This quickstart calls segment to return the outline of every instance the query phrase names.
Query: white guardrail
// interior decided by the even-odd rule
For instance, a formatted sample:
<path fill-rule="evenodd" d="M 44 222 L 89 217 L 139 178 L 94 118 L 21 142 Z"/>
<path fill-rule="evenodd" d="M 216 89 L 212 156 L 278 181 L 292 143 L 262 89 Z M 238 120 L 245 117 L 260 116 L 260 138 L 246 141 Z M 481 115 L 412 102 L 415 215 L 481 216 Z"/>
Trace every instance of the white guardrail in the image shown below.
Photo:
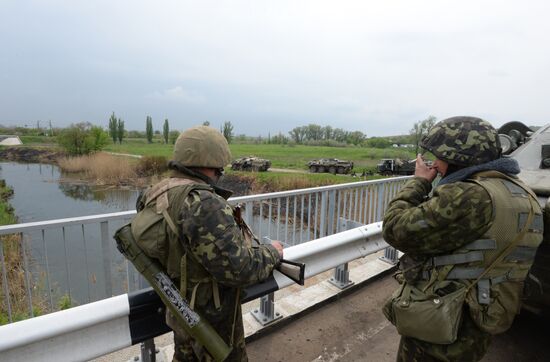
<path fill-rule="evenodd" d="M 0 327 L 0 361 L 41 361 L 45 359 L 59 361 L 83 361 L 104 355 L 143 341 L 166 331 L 160 324 L 164 325 L 162 313 L 158 313 L 158 304 L 152 303 L 148 310 L 146 302 L 136 302 L 132 295 L 126 294 L 104 300 L 10 324 Z M 285 259 L 306 263 L 305 276 L 308 278 L 356 259 L 372 254 L 388 247 L 381 235 L 382 222 L 377 222 L 286 248 Z M 277 290 L 293 283 L 290 279 L 275 271 L 274 278 Z M 150 318 L 156 314 L 157 321 L 144 323 L 137 320 L 140 316 Z M 273 292 L 273 285 L 265 282 L 265 293 Z M 262 289 L 262 284 L 253 287 Z M 262 296 L 257 291 L 255 297 Z"/>

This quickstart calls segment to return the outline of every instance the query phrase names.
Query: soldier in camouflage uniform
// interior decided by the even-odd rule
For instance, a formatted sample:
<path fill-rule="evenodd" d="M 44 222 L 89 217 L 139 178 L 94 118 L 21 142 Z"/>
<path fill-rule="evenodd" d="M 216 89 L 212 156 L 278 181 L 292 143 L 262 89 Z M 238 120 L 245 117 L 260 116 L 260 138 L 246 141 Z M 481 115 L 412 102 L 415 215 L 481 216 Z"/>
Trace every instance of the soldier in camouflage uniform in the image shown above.
<path fill-rule="evenodd" d="M 421 142 L 421 147 L 433 154 L 436 159 L 430 168 L 419 154 L 417 158 L 415 175 L 390 203 L 384 217 L 383 236 L 388 243 L 406 254 L 400 259 L 400 272 L 395 276 L 399 281 L 425 290 L 429 285 L 451 281 L 474 287 L 468 290 L 456 341 L 446 344 L 436 344 L 408 336 L 402 336 L 396 361 L 479 361 L 486 352 L 493 335 L 508 329 L 519 310 L 523 283 L 537 248 L 542 239 L 541 210 L 532 192 L 514 176 L 521 171 L 515 159 L 502 158 L 497 132 L 488 122 L 472 117 L 454 117 L 437 123 Z M 525 255 L 519 257 L 514 248 L 503 260 L 492 250 L 473 250 L 472 244 L 480 245 L 491 241 L 493 246 L 484 248 L 504 250 L 508 244 L 520 245 Z M 532 228 L 523 228 L 517 215 L 534 215 Z M 414 326 L 419 329 L 431 329 L 429 320 Z M 431 194 L 433 181 L 438 173 L 442 178 Z M 495 313 L 496 299 L 505 306 Z M 477 256 L 466 260 L 455 259 L 466 256 Z M 391 303 L 387 303 L 384 310 L 390 321 L 386 308 L 391 308 Z M 485 269 L 490 269 L 490 274 L 481 275 Z M 488 267 L 496 259 L 495 265 Z"/>
<path fill-rule="evenodd" d="M 275 240 L 271 245 L 253 246 L 248 242 L 243 230 L 226 199 L 232 193 L 216 186 L 225 166 L 230 162 L 231 156 L 227 142 L 221 133 L 211 127 L 201 126 L 186 130 L 178 138 L 175 145 L 173 161 L 168 164 L 174 173 L 170 179 L 162 181 L 145 193 L 138 202 L 139 211 L 154 197 L 157 204 L 161 203 L 159 195 L 164 191 L 168 196 L 168 212 L 177 222 L 180 238 L 172 234 L 164 252 L 160 251 L 155 255 L 166 269 L 168 274 L 180 288 L 180 292 L 193 308 L 206 318 L 227 344 L 234 348 L 226 361 L 247 361 L 240 301 L 241 288 L 268 278 L 282 257 L 283 251 L 281 244 Z M 171 314 L 167 312 L 166 322 L 174 331 L 175 351 L 173 361 L 207 361 L 211 359 L 205 349 L 186 333 Z"/>

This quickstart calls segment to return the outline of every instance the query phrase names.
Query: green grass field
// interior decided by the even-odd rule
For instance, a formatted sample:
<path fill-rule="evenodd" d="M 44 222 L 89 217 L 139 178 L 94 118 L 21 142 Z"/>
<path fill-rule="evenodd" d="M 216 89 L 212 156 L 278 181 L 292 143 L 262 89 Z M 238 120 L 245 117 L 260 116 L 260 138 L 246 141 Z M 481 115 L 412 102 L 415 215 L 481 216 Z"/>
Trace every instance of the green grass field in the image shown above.
<path fill-rule="evenodd" d="M 306 165 L 308 161 L 321 158 L 336 158 L 354 162 L 356 172 L 361 172 L 364 168 L 373 169 L 381 158 L 415 158 L 414 151 L 405 149 L 388 148 L 382 149 L 363 147 L 337 147 L 269 144 L 248 144 L 232 143 L 230 147 L 233 157 L 255 156 L 271 160 L 272 168 L 307 169 Z M 162 143 L 161 139 L 157 134 L 152 143 L 148 144 L 145 139 L 125 139 L 121 145 L 109 143 L 104 150 L 110 152 L 133 154 L 147 156 L 163 156 L 170 160 L 173 150 L 173 145 Z M 54 137 L 22 136 L 21 138 L 25 145 L 34 146 L 56 146 Z"/>
<path fill-rule="evenodd" d="M 355 170 L 360 171 L 364 168 L 372 168 L 383 158 L 414 158 L 414 152 L 401 149 L 397 149 L 391 148 L 381 149 L 361 147 L 335 147 L 292 145 L 258 144 L 231 144 L 230 148 L 234 158 L 246 156 L 255 156 L 271 160 L 273 168 L 307 169 L 306 163 L 310 160 L 324 158 L 335 158 L 353 161 L 355 165 Z M 168 145 L 156 142 L 149 144 L 143 139 L 131 139 L 124 141 L 122 145 L 109 144 L 104 150 L 112 152 L 135 154 L 150 156 L 164 156 L 168 158 L 172 157 L 173 145 Z"/>

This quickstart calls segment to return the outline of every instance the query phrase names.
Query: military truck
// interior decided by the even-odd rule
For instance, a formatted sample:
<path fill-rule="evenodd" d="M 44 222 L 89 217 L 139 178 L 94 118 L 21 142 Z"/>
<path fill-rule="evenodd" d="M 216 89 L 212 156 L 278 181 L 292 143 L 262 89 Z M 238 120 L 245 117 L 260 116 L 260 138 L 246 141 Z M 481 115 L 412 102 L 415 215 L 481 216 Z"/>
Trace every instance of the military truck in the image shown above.
<path fill-rule="evenodd" d="M 353 162 L 349 161 L 332 158 L 326 159 L 321 159 L 309 161 L 306 165 L 311 173 L 321 173 L 328 172 L 332 174 L 346 174 L 350 173 L 354 166 Z"/>
<path fill-rule="evenodd" d="M 382 159 L 381 161 L 377 166 L 377 173 L 388 176 L 393 175 L 411 175 L 415 173 L 415 168 L 416 160 L 402 160 L 398 158 L 396 159 Z"/>
<path fill-rule="evenodd" d="M 535 132 L 528 127 L 519 122 L 509 122 L 501 127 L 498 131 L 504 153 L 517 160 L 521 170 L 519 178 L 529 185 L 537 195 L 539 202 L 545 210 L 544 221 L 545 226 L 544 235 L 544 240 L 537 251 L 534 263 L 531 269 L 531 273 L 535 278 L 528 278 L 526 282 L 527 299 L 524 304 L 524 308 L 542 316 L 550 317 L 550 227 L 550 183 L 550 124 L 540 128 Z"/>
<path fill-rule="evenodd" d="M 232 162 L 231 166 L 232 170 L 245 171 L 267 171 L 271 166 L 271 161 L 269 160 L 251 156 L 247 157 L 242 157 L 237 159 Z"/>

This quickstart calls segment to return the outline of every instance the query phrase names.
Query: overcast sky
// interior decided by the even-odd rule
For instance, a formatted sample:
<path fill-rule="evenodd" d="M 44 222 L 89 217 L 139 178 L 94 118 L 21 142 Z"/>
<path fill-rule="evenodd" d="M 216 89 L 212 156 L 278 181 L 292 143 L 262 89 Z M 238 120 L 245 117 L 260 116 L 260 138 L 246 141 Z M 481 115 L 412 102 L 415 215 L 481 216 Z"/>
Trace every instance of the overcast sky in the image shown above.
<path fill-rule="evenodd" d="M 73 122 L 87 121 L 106 127 L 112 110 L 124 120 L 127 129 L 145 130 L 146 115 L 152 116 L 155 129 L 162 129 L 163 120 L 168 117 L 171 128 L 180 130 L 207 121 L 217 128 L 225 121 L 231 121 L 236 134 L 263 135 L 287 132 L 294 127 L 313 123 L 363 132 L 370 136 L 407 134 L 415 122 L 432 115 L 440 119 L 456 115 L 476 115 L 498 126 L 516 119 L 532 126 L 549 123 L 550 73 L 550 1 L 379 1 L 308 1 L 290 0 L 212 1 L 206 0 L 142 1 L 132 0 L 56 1 L 0 0 L 0 125 L 35 125 L 38 119 L 45 125 L 50 119 L 54 126 L 66 126 Z"/>

